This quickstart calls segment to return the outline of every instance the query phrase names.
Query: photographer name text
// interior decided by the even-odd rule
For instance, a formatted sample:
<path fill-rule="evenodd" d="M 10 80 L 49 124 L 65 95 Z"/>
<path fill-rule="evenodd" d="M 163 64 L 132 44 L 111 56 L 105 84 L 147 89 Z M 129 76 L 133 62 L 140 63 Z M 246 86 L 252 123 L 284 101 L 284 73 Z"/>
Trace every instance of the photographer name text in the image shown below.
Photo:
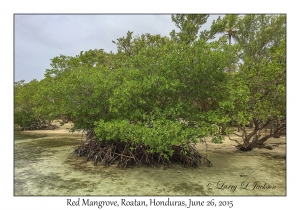
<path fill-rule="evenodd" d="M 256 182 L 250 182 L 244 181 L 239 184 L 241 185 L 236 185 L 228 183 L 225 181 L 220 181 L 216 182 L 211 182 L 207 184 L 207 188 L 211 189 L 226 190 L 231 190 L 229 191 L 234 192 L 238 189 L 245 190 L 253 190 L 251 191 L 258 190 L 272 190 L 276 189 L 276 187 L 275 185 L 271 185 L 267 183 L 263 183 L 255 181 Z"/>

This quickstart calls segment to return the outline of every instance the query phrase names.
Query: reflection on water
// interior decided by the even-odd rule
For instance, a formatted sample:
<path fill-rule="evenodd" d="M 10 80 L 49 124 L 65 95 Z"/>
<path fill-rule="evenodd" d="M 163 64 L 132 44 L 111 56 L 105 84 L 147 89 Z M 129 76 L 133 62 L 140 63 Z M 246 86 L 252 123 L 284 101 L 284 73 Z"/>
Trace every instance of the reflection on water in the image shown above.
<path fill-rule="evenodd" d="M 20 133 L 15 133 L 14 166 L 14 191 L 15 195 L 169 195 L 187 195 L 191 196 L 202 195 L 286 195 L 286 159 L 285 155 L 274 155 L 257 151 L 246 152 L 240 152 L 236 150 L 225 151 L 208 152 L 208 158 L 213 163 L 213 167 L 185 168 L 181 165 L 173 164 L 169 168 L 158 167 L 153 167 L 137 166 L 123 170 L 115 166 L 105 167 L 101 165 L 94 166 L 92 162 L 86 162 L 83 158 L 79 158 L 71 154 L 78 143 L 80 139 L 73 136 L 61 135 L 24 135 Z"/>

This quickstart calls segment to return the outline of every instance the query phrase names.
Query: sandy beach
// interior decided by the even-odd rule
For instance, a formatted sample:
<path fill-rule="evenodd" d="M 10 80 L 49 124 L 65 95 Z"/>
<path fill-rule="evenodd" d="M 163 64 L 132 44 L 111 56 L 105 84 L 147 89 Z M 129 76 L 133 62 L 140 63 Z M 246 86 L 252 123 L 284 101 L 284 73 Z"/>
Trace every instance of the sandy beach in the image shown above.
<path fill-rule="evenodd" d="M 235 146 L 239 145 L 234 141 L 230 140 L 227 136 L 224 136 L 223 142 L 222 144 L 218 144 L 212 143 L 211 138 L 206 138 L 207 147 L 205 143 L 198 143 L 196 146 L 197 149 L 202 152 L 206 151 L 206 147 L 208 151 L 223 152 L 230 152 L 235 151 L 237 150 Z M 48 134 L 46 135 L 57 134 L 63 135 L 65 134 L 71 136 L 82 136 L 84 139 L 84 133 L 83 135 L 82 131 L 70 132 L 70 130 L 72 127 L 72 122 L 65 123 L 65 124 L 61 126 L 58 120 L 54 120 L 52 124 L 58 125 L 58 129 L 52 130 L 42 130 L 24 131 L 25 133 L 40 134 Z M 266 145 L 269 146 L 273 148 L 272 150 L 255 148 L 254 150 L 258 152 L 264 153 L 268 153 L 276 155 L 286 155 L 286 137 L 287 136 L 283 135 L 279 138 L 271 138 L 266 141 Z M 241 144 L 242 143 L 242 139 L 233 135 L 230 138 L 238 140 Z M 262 136 L 266 135 L 262 132 Z"/>
<path fill-rule="evenodd" d="M 59 134 L 78 135 L 83 133 L 78 131 L 74 132 L 70 132 L 70 130 L 72 127 L 73 123 L 71 122 L 65 123 L 64 125 L 60 125 L 60 122 L 58 120 L 54 120 L 52 123 L 53 125 L 57 125 L 58 127 L 57 129 L 51 130 L 29 130 L 23 131 L 24 133 L 39 134 Z"/>
<path fill-rule="evenodd" d="M 272 150 L 267 149 L 263 148 L 254 148 L 253 151 L 260 153 L 275 155 L 286 156 L 286 136 L 282 136 L 279 138 L 271 138 L 266 141 L 266 146 L 271 146 Z M 223 152 L 225 153 L 230 152 L 237 151 L 236 147 L 235 146 L 239 145 L 234 141 L 230 140 L 227 136 L 225 136 L 222 144 L 216 144 L 211 142 L 211 138 L 207 138 L 207 150 L 212 152 Z M 196 146 L 198 150 L 202 153 L 206 150 L 206 144 L 204 143 L 198 143 Z M 241 144 L 243 139 L 239 138 L 234 138 L 237 139 Z M 231 136 L 232 139 L 235 136 Z"/>

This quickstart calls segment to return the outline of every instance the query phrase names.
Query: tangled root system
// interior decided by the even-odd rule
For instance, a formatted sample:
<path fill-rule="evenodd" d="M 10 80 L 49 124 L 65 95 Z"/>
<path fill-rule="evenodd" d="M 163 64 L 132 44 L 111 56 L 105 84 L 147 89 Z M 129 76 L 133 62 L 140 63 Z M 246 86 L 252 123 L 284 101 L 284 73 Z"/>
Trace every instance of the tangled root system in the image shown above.
<path fill-rule="evenodd" d="M 167 158 L 164 155 L 156 153 L 150 153 L 148 147 L 142 144 L 135 145 L 131 145 L 128 143 L 117 141 L 106 141 L 104 142 L 93 139 L 89 139 L 81 142 L 75 150 L 74 153 L 81 157 L 81 156 L 85 157 L 87 161 L 92 160 L 96 166 L 99 162 L 105 166 L 109 166 L 113 164 L 117 164 L 121 168 L 125 168 L 129 166 L 140 164 L 148 166 L 153 166 L 159 164 L 163 164 L 164 166 L 168 166 L 174 162 L 179 163 L 186 167 L 197 167 L 202 164 L 204 164 L 208 166 L 212 165 L 210 161 L 204 157 L 201 156 L 197 150 L 194 145 L 190 144 L 186 149 L 183 145 L 181 146 L 173 146 L 174 153 L 171 157 Z"/>

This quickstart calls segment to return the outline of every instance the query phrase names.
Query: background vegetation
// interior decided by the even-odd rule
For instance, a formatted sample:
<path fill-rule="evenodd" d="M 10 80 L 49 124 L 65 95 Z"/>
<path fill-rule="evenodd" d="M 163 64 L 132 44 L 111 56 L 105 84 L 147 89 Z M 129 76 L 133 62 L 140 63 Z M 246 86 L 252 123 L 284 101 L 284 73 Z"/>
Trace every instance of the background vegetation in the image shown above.
<path fill-rule="evenodd" d="M 242 150 L 248 150 L 261 145 L 269 138 L 280 135 L 286 129 L 286 15 L 227 15 L 214 21 L 210 31 L 202 31 L 201 26 L 206 23 L 208 15 L 171 15 L 172 20 L 179 29 L 179 32 L 172 31 L 169 38 L 158 35 L 144 34 L 134 37 L 130 30 L 125 36 L 113 41 L 117 45 L 118 53 L 107 52 L 97 49 L 81 52 L 76 57 L 61 55 L 53 58 L 51 64 L 52 68 L 46 70 L 44 79 L 40 81 L 33 80 L 28 83 L 20 81 L 14 83 L 14 122 L 24 128 L 33 129 L 46 125 L 50 126 L 52 121 L 67 116 L 74 124 L 73 130 L 86 130 L 96 141 L 107 141 L 116 140 L 133 145 L 142 143 L 147 146 L 148 152 L 161 154 L 166 158 L 172 156 L 175 146 L 181 145 L 186 146 L 192 142 L 196 143 L 204 137 L 212 135 L 214 143 L 222 143 L 222 134 L 234 134 L 243 138 L 243 143 L 238 148 Z M 259 132 L 268 127 L 273 128 L 269 135 L 261 137 Z M 239 133 L 229 129 L 234 126 L 239 127 Z M 249 125 L 253 125 L 250 131 L 244 128 Z M 220 33 L 219 39 L 214 37 Z"/>

